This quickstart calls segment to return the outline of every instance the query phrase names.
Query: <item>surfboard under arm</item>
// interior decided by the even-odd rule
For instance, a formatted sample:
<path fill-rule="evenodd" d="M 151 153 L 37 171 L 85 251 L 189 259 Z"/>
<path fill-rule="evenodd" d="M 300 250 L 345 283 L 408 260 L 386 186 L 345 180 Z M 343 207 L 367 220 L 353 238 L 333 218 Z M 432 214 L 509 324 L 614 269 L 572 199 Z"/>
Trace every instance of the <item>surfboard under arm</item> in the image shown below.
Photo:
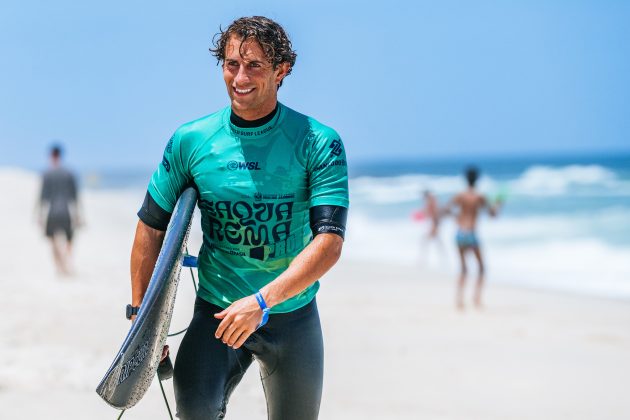
<path fill-rule="evenodd" d="M 192 221 L 195 205 L 197 201 L 197 191 L 190 187 L 181 194 L 166 232 L 165 238 L 139 312 L 113 362 L 95 391 L 109 404 L 118 409 L 132 408 L 146 393 L 156 373 L 170 325 L 184 252 Z"/>

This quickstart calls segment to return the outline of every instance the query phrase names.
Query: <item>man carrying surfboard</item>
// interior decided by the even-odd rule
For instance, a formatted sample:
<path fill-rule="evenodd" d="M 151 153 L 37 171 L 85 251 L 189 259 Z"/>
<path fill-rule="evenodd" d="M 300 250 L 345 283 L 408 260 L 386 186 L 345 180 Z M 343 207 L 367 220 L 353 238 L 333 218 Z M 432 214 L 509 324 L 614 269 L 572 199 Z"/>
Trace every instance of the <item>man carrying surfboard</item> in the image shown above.
<path fill-rule="evenodd" d="M 319 287 L 318 280 L 337 262 L 342 248 L 349 202 L 345 150 L 339 135 L 332 129 L 277 102 L 277 91 L 295 63 L 296 55 L 283 28 L 268 18 L 257 16 L 238 19 L 218 35 L 211 51 L 222 65 L 230 106 L 180 127 L 167 143 L 162 162 L 152 176 L 139 216 L 131 259 L 132 307 L 140 306 L 161 246 L 166 228 L 179 194 L 189 185 L 198 189 L 203 241 L 198 257 L 199 289 L 192 320 L 179 348 L 174 370 L 174 384 L 178 416 L 183 419 L 223 418 L 229 396 L 253 360 L 258 360 L 270 420 L 305 420 L 318 418 L 323 378 L 323 342 L 315 295 Z"/>

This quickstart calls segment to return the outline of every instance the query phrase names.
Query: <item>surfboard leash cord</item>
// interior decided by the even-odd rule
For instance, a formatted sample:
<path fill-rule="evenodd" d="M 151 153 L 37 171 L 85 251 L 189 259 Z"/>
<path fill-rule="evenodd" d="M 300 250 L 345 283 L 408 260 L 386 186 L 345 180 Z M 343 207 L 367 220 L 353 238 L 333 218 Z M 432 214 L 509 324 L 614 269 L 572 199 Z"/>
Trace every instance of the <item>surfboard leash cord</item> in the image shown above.
<path fill-rule="evenodd" d="M 168 400 L 165 393 L 163 385 L 162 380 L 158 380 L 163 397 L 165 404 L 169 414 L 170 420 L 173 420 L 173 417 Z M 117 420 L 121 419 L 126 410 L 127 409 L 123 409 L 117 418 Z"/>
<path fill-rule="evenodd" d="M 169 414 L 170 420 L 173 420 L 173 418 L 171 410 L 162 384 L 162 380 L 160 380 L 158 379 L 160 387 L 164 400 L 166 406 Z"/>
<path fill-rule="evenodd" d="M 194 273 L 192 269 L 194 265 L 189 265 L 188 267 L 190 271 L 192 281 L 195 292 L 195 296 L 197 294 L 198 290 L 197 281 L 196 281 Z M 174 337 L 183 333 L 187 331 L 187 328 L 184 329 L 175 333 L 170 334 L 169 333 L 167 337 Z M 186 245 L 186 254 L 189 255 L 188 248 Z"/>

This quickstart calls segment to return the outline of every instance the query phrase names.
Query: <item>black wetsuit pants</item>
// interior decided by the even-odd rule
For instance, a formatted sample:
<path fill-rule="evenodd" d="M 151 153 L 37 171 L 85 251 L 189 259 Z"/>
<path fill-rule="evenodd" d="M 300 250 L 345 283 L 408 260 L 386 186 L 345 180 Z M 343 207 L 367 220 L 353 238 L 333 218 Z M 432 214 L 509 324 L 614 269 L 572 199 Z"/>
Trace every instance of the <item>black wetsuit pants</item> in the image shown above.
<path fill-rule="evenodd" d="M 268 323 L 250 336 L 241 348 L 234 350 L 213 336 L 220 322 L 212 315 L 223 310 L 197 297 L 193 318 L 178 351 L 174 371 L 174 385 L 178 417 L 184 420 L 213 419 L 223 419 L 230 394 L 242 378 L 246 370 L 255 358 L 259 362 L 261 378 L 266 398 L 269 420 L 317 420 L 321 398 L 323 377 L 323 343 L 319 316 L 315 300 L 305 306 L 290 313 L 270 315 Z"/>

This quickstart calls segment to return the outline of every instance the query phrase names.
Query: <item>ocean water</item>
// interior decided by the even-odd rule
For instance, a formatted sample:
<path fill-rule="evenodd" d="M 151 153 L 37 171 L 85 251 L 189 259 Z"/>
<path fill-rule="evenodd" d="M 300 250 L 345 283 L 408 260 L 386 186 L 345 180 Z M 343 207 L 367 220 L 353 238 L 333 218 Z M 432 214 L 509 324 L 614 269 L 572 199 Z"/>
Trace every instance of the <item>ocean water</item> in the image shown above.
<path fill-rule="evenodd" d="M 452 196 L 466 187 L 462 172 L 467 165 L 473 164 L 482 170 L 477 188 L 492 201 L 501 194 L 507 198 L 499 217 L 491 218 L 484 214 L 480 217 L 478 229 L 486 262 L 488 282 L 510 283 L 528 287 L 626 299 L 630 299 L 630 155 L 602 156 L 525 157 L 515 158 L 387 161 L 350 163 L 351 204 L 344 258 L 429 267 L 456 277 L 458 266 L 454 237 L 456 227 L 452 218 L 445 218 L 441 223 L 438 241 L 426 241 L 427 223 L 412 220 L 411 214 L 423 206 L 422 191 L 429 188 L 437 197 L 440 205 L 445 205 Z M 152 169 L 129 171 L 115 170 L 83 173 L 82 180 L 87 189 L 145 189 Z M 476 268 L 471 260 L 471 272 Z"/>
<path fill-rule="evenodd" d="M 628 299 L 630 295 L 630 155 L 610 156 L 594 156 L 498 159 L 384 162 L 360 165 L 354 169 L 351 185 L 351 209 L 350 234 L 361 245 L 354 249 L 346 246 L 346 252 L 357 258 L 381 259 L 406 264 L 424 264 L 455 276 L 458 269 L 454 236 L 456 228 L 453 219 L 446 218 L 440 226 L 440 241 L 426 241 L 427 224 L 413 221 L 410 215 L 423 205 L 421 192 L 429 188 L 437 197 L 440 205 L 445 205 L 453 195 L 466 188 L 462 170 L 471 163 L 482 170 L 477 189 L 492 200 L 504 194 L 506 201 L 497 219 L 481 215 L 478 228 L 486 261 L 489 282 L 515 283 L 524 286 Z"/>

